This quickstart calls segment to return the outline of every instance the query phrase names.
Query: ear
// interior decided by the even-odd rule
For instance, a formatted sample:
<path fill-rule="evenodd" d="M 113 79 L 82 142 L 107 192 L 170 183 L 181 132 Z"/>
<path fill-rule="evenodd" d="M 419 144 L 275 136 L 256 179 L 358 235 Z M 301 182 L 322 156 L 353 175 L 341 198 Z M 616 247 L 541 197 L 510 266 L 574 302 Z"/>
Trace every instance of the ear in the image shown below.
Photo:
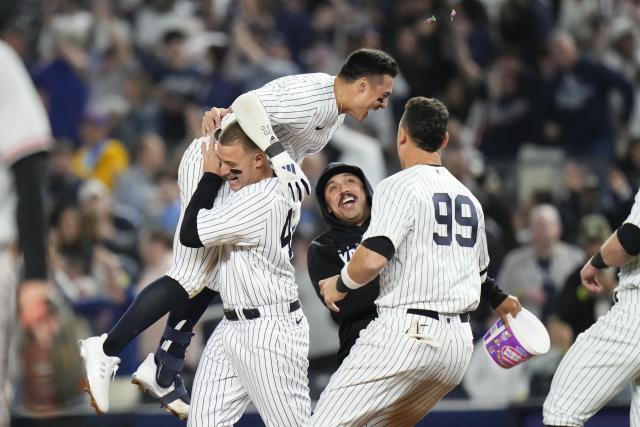
<path fill-rule="evenodd" d="M 254 158 L 255 164 L 257 168 L 261 168 L 264 166 L 265 162 L 265 154 L 260 152 L 256 152 L 254 156 Z"/>
<path fill-rule="evenodd" d="M 444 135 L 442 145 L 441 143 L 440 149 L 442 149 L 446 147 L 448 145 L 449 141 L 449 134 L 446 130 Z"/>
<path fill-rule="evenodd" d="M 406 144 L 407 140 L 407 134 L 405 130 L 402 126 L 399 126 L 398 131 L 397 138 L 397 142 L 398 146 L 400 146 Z"/>
<path fill-rule="evenodd" d="M 360 93 L 365 91 L 369 82 L 367 77 L 363 77 L 358 80 L 357 88 Z"/>

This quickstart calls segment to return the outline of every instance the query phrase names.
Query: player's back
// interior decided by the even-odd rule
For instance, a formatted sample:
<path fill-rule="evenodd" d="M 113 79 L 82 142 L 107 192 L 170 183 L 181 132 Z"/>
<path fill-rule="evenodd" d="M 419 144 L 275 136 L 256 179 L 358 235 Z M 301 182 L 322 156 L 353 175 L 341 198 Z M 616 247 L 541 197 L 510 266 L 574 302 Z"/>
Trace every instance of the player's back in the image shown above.
<path fill-rule="evenodd" d="M 294 160 L 299 161 L 305 156 L 320 151 L 330 140 L 344 120 L 344 115 L 339 114 L 333 87 L 336 76 L 320 73 L 293 75 L 279 78 L 254 91 L 260 99 L 268 114 L 275 133 L 281 143 Z"/>
<path fill-rule="evenodd" d="M 442 166 L 418 165 L 397 173 L 380 183 L 374 196 L 386 199 L 382 203 L 384 213 L 375 202 L 372 214 L 372 225 L 376 215 L 381 215 L 404 230 L 400 241 L 394 242 L 395 254 L 380 276 L 381 294 L 376 303 L 380 307 L 402 307 L 428 309 L 444 313 L 459 313 L 474 309 L 479 302 L 482 271 L 486 269 L 488 262 L 483 212 L 480 204 L 470 191 Z M 366 238 L 375 236 L 375 229 L 367 232 Z"/>

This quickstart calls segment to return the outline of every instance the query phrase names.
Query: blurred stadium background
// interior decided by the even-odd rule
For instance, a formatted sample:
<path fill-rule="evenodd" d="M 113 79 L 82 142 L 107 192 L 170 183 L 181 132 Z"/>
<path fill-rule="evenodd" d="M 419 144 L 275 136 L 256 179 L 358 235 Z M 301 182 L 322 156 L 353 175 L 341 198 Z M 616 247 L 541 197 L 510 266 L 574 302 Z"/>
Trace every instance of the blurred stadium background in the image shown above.
<path fill-rule="evenodd" d="M 372 113 L 364 124 L 348 121 L 323 153 L 307 158 L 303 166 L 312 183 L 329 161 L 339 160 L 361 166 L 373 184 L 399 169 L 395 153 L 395 131 L 406 98 L 418 95 L 440 98 L 451 111 L 450 141 L 443 163 L 479 197 L 485 209 L 492 262 L 489 270 L 501 286 L 544 320 L 553 339 L 550 353 L 508 371 L 495 367 L 478 346 L 464 381 L 422 424 L 436 426 L 541 426 L 541 406 L 557 364 L 574 339 L 611 305 L 609 296 L 593 297 L 580 287 L 577 272 L 586 259 L 623 220 L 640 185 L 640 87 L 640 1 L 631 0 L 21 0 L 18 11 L 1 35 L 23 58 L 49 114 L 55 142 L 50 154 L 46 193 L 49 225 L 49 262 L 54 291 L 45 325 L 17 329 L 12 361 L 13 426 L 184 426 L 150 402 L 129 382 L 129 375 L 158 341 L 165 320 L 145 332 L 125 351 L 112 392 L 112 411 L 107 417 L 94 417 L 80 386 L 82 366 L 76 348 L 76 339 L 107 332 L 140 289 L 167 270 L 178 213 L 177 164 L 187 143 L 201 134 L 200 119 L 206 108 L 230 105 L 236 96 L 283 75 L 308 72 L 336 73 L 349 51 L 362 47 L 381 48 L 395 56 L 401 70 L 388 109 Z M 311 325 L 310 378 L 312 397 L 316 400 L 336 365 L 337 331 L 313 291 L 306 272 L 306 246 L 324 228 L 313 197 L 308 197 L 295 238 L 295 264 L 302 305 Z M 187 375 L 191 379 L 204 343 L 221 317 L 221 306 L 210 306 L 189 349 Z M 587 426 L 628 426 L 629 391 L 625 391 Z M 474 335 L 479 338 L 494 320 L 490 308 L 481 306 L 474 316 Z M 262 425 L 255 413 L 246 416 L 239 426 Z M 433 14 L 437 22 L 424 23 Z"/>

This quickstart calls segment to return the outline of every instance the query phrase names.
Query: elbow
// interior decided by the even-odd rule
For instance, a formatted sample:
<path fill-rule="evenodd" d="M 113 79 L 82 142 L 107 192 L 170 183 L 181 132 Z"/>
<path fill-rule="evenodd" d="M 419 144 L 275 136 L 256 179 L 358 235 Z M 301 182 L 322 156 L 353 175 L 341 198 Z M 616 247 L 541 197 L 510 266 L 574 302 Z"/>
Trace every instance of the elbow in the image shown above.
<path fill-rule="evenodd" d="M 387 265 L 388 261 L 385 257 L 375 252 L 371 252 L 364 261 L 363 266 L 368 276 L 377 276 L 383 268 Z"/>
<path fill-rule="evenodd" d="M 179 237 L 180 243 L 184 246 L 191 248 L 199 248 L 204 246 L 200 240 L 195 222 L 193 223 L 185 218 L 181 226 Z"/>

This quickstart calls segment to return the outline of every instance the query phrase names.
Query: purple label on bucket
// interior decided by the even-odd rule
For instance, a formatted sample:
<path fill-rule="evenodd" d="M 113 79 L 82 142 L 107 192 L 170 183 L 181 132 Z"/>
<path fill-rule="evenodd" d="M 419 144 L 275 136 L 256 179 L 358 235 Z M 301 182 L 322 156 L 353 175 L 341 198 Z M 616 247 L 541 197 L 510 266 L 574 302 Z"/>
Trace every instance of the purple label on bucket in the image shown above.
<path fill-rule="evenodd" d="M 487 333 L 484 337 L 484 344 L 489 354 L 493 359 L 497 363 L 504 368 L 509 368 L 519 364 L 532 357 L 530 353 L 524 349 L 513 334 L 510 327 L 505 329 L 505 330 L 491 340 L 487 341 L 491 334 Z"/>

